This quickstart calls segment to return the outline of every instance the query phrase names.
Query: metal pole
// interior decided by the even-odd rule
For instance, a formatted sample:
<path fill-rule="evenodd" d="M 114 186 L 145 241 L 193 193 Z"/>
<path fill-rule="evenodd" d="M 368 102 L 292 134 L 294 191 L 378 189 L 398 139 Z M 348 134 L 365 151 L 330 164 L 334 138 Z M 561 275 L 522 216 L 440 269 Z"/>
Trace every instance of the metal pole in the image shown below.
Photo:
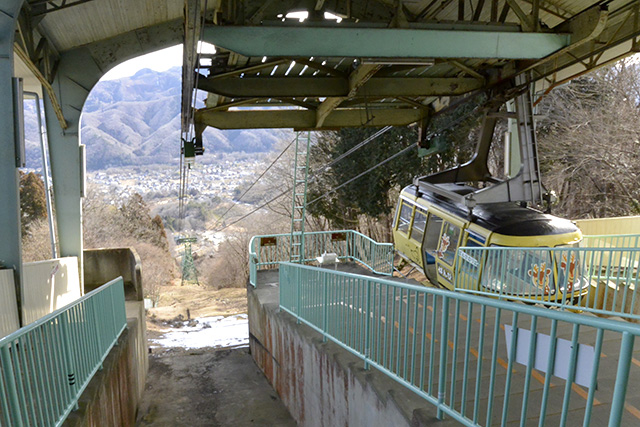
<path fill-rule="evenodd" d="M 635 336 L 627 332 L 623 332 L 622 337 L 622 341 L 620 349 L 618 366 L 611 410 L 609 422 L 609 426 L 620 426 L 621 423 L 628 383 L 631 360 L 633 352 L 634 340 Z"/>
<path fill-rule="evenodd" d="M 58 258 L 53 213 L 51 197 L 51 191 L 49 177 L 48 154 L 48 150 L 46 149 L 45 136 L 44 134 L 45 130 L 42 124 L 42 115 L 40 103 L 40 98 L 38 93 L 25 91 L 24 94 L 34 97 L 36 102 L 37 118 L 37 122 L 39 131 L 43 168 L 43 174 L 45 186 L 47 212 L 50 232 L 50 237 L 52 252 L 52 258 Z"/>
<path fill-rule="evenodd" d="M 444 414 L 442 407 L 444 403 L 446 388 L 445 380 L 446 382 L 447 358 L 448 332 L 449 310 L 449 299 L 446 295 L 443 299 L 443 302 L 441 324 L 441 332 L 440 353 L 439 368 L 438 391 L 438 395 L 437 420 L 443 420 Z"/>

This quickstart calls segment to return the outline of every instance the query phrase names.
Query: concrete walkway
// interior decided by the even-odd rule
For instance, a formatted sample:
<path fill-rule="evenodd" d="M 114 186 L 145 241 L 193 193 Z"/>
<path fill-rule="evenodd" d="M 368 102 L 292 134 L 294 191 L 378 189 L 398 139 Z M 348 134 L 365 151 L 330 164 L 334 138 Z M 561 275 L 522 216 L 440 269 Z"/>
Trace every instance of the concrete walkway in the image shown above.
<path fill-rule="evenodd" d="M 260 426 L 292 426 L 296 425 L 279 398 L 262 373 L 256 366 L 248 352 L 248 348 L 230 349 L 220 349 L 207 348 L 196 350 L 179 350 L 150 355 L 150 367 L 145 392 L 138 412 L 137 421 L 138 426 Z"/>

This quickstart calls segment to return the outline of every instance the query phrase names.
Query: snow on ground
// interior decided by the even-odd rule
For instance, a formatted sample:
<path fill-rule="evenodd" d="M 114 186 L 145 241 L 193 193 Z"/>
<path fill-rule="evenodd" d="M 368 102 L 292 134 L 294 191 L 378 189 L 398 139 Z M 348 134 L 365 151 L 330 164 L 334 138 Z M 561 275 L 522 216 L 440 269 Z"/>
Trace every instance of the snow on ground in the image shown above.
<path fill-rule="evenodd" d="M 245 313 L 226 317 L 222 316 L 199 318 L 195 319 L 198 323 L 194 326 L 187 326 L 190 322 L 184 321 L 185 326 L 176 330 L 169 331 L 164 333 L 162 338 L 152 340 L 154 344 L 164 347 L 182 347 L 187 349 L 191 349 L 207 347 L 215 347 L 219 348 L 245 346 L 249 344 L 248 323 L 248 317 Z"/>

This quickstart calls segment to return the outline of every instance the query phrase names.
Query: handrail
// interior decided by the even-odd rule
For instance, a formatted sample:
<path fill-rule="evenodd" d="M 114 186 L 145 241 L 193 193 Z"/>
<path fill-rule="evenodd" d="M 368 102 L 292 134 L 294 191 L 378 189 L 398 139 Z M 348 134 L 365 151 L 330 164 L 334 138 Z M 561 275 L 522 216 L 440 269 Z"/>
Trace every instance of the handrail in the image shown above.
<path fill-rule="evenodd" d="M 619 316 L 636 321 L 640 321 L 640 304 L 638 268 L 640 264 L 640 248 L 550 248 L 462 247 L 458 249 L 455 284 L 456 290 L 475 294 L 528 302 L 534 302 L 563 309 L 576 309 L 609 316 Z"/>
<path fill-rule="evenodd" d="M 640 329 L 635 324 L 565 311 L 554 310 L 475 295 L 413 285 L 372 277 L 289 263 L 280 263 L 280 308 L 320 333 L 324 340 L 330 340 L 360 358 L 366 368 L 372 366 L 419 395 L 438 409 L 438 419 L 446 415 L 465 425 L 504 425 L 518 414 L 521 420 L 539 419 L 536 424 L 566 425 L 570 413 L 572 422 L 588 425 L 593 417 L 608 417 L 610 426 L 637 422 L 635 402 L 626 399 L 627 379 L 638 375 L 637 367 L 632 361 L 633 340 L 640 334 Z M 616 379 L 607 383 L 604 378 Z M 607 345 L 603 346 L 605 332 Z"/>
<path fill-rule="evenodd" d="M 353 230 L 334 230 L 334 231 L 305 232 L 304 247 L 301 251 L 303 263 L 313 262 L 325 252 L 336 253 L 339 260 L 349 260 L 359 262 L 376 274 L 387 275 L 393 275 L 393 243 L 379 243 L 365 235 Z M 290 261 L 291 234 L 280 234 L 253 236 L 249 244 L 250 260 L 250 283 L 255 287 L 257 280 L 257 270 L 262 269 L 277 268 L 278 263 Z"/>
<path fill-rule="evenodd" d="M 5 337 L 0 340 L 0 420 L 3 425 L 12 426 L 60 425 L 77 405 L 78 400 L 126 326 L 123 282 L 122 278 L 117 278 L 66 306 L 53 312 Z"/>

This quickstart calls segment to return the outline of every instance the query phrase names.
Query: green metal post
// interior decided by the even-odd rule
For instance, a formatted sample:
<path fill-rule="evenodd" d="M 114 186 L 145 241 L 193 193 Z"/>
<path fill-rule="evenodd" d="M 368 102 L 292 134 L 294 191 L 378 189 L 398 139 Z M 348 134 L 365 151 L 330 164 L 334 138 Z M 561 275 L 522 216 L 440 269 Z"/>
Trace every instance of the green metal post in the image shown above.
<path fill-rule="evenodd" d="M 0 350 L 0 357 L 2 361 L 2 365 L 3 373 L 8 391 L 8 397 L 12 421 L 12 425 L 19 427 L 23 425 L 21 406 L 19 402 L 18 393 L 13 370 L 13 366 L 10 353 L 8 347 L 2 347 Z"/>
<path fill-rule="evenodd" d="M 293 173 L 293 180 L 291 222 L 291 240 L 290 257 L 289 261 L 294 262 L 304 263 L 305 257 L 305 232 L 304 234 L 307 196 L 307 190 L 310 136 L 310 131 L 305 132 L 296 132 L 295 155 Z"/>
<path fill-rule="evenodd" d="M 326 275 L 322 275 L 323 289 L 323 293 L 322 310 L 323 314 L 322 316 L 323 342 L 327 342 L 327 337 L 328 315 L 328 285 L 327 283 L 330 278 Z"/>
<path fill-rule="evenodd" d="M 446 384 L 447 358 L 449 311 L 449 298 L 444 295 L 443 300 L 441 323 L 440 357 L 439 362 L 438 396 L 437 419 L 441 420 L 444 418 L 444 414 L 441 408 L 444 404 L 444 401 L 446 389 Z"/>
<path fill-rule="evenodd" d="M 0 228 L 2 234 L 0 248 L 0 268 L 8 268 L 13 270 L 19 321 L 21 322 L 21 282 L 22 260 L 19 188 L 19 177 L 16 162 L 16 141 L 14 121 L 14 112 L 12 78 L 14 74 L 14 38 L 18 16 L 23 0 L 4 0 L 0 6 L 0 100 L 0 156 L 0 192 L 2 199 L 0 206 Z"/>
<path fill-rule="evenodd" d="M 625 400 L 633 350 L 634 340 L 635 336 L 627 332 L 623 332 L 622 339 L 618 361 L 618 366 L 611 410 L 609 422 L 609 427 L 616 427 L 621 425 L 622 415 L 624 408 Z"/>
<path fill-rule="evenodd" d="M 365 336 L 364 355 L 365 355 L 364 362 L 364 369 L 368 370 L 370 366 L 369 363 L 370 354 L 371 338 L 371 331 L 370 327 L 371 317 L 370 315 L 371 311 L 370 294 L 371 294 L 370 290 L 372 285 L 371 281 L 368 280 L 365 282 L 366 286 L 366 293 L 365 326 Z"/>

